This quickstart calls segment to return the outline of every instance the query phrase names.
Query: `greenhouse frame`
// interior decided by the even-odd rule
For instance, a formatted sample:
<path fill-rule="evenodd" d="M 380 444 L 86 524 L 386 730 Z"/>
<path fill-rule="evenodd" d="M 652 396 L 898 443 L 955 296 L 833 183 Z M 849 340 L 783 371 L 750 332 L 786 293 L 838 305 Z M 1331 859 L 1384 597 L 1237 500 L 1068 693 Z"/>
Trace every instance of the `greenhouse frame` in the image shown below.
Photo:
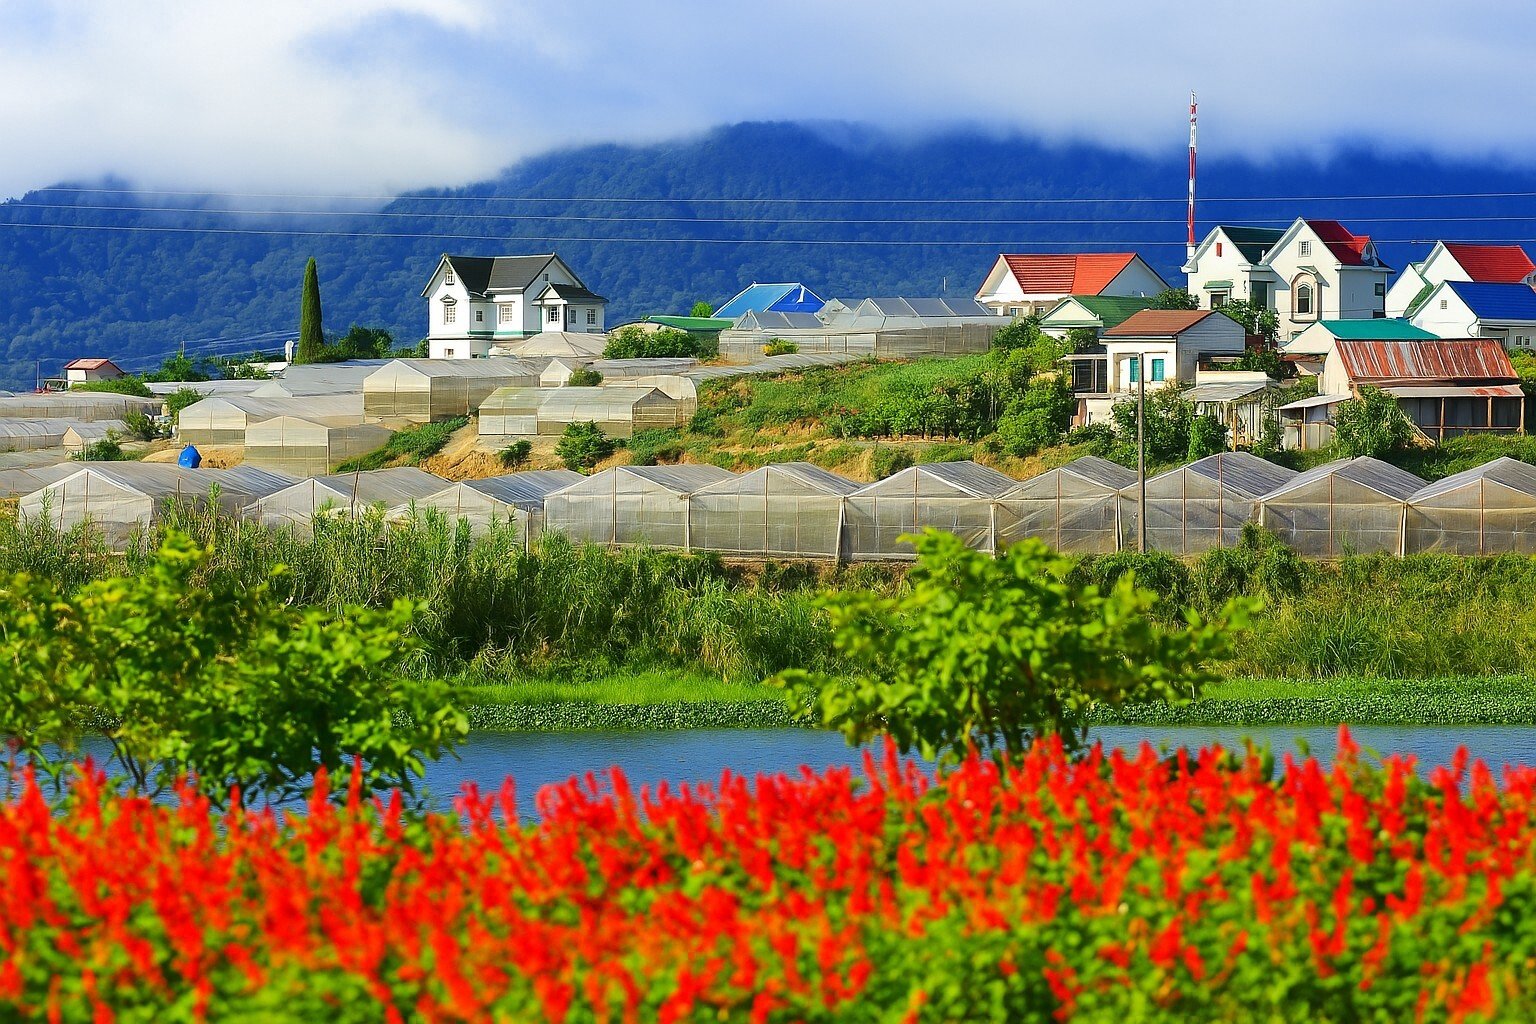
<path fill-rule="evenodd" d="M 293 477 L 244 466 L 227 469 L 189 469 L 164 463 L 119 462 L 83 464 L 76 471 L 22 497 L 19 509 L 23 517 L 42 517 L 62 533 L 82 523 L 92 523 L 110 545 L 119 550 L 132 542 L 136 535 L 151 527 L 173 502 L 203 508 L 211 501 L 222 511 L 235 516 L 245 506 L 294 483 Z"/>
<path fill-rule="evenodd" d="M 545 502 L 549 494 L 586 479 L 580 474 L 565 470 L 536 470 L 454 483 L 412 503 L 398 505 L 389 511 L 392 520 L 406 519 L 415 511 L 438 510 L 450 520 L 468 522 L 473 536 L 480 536 L 489 532 L 493 524 L 510 524 L 516 528 L 519 540 L 526 546 L 543 533 Z"/>
<path fill-rule="evenodd" d="M 689 498 L 690 547 L 737 557 L 772 557 L 841 559 L 844 553 L 844 503 L 861 485 L 806 461 L 769 465 L 698 489 Z"/>
<path fill-rule="evenodd" d="M 84 468 L 85 464 L 73 461 L 47 466 L 0 470 L 0 499 L 15 499 L 30 494 L 69 476 Z"/>
<path fill-rule="evenodd" d="M 362 393 L 363 380 L 391 360 L 386 359 L 369 359 L 332 363 L 290 365 L 278 376 L 266 381 L 258 382 L 260 386 L 250 393 L 253 398 L 290 398 L 335 395 L 357 395 Z"/>
<path fill-rule="evenodd" d="M 66 435 L 76 422 L 68 419 L 0 419 L 0 452 L 30 451 L 63 447 Z"/>
<path fill-rule="evenodd" d="M 1217 547 L 1233 547 L 1241 542 L 1243 527 L 1256 518 L 1259 499 L 1285 486 L 1299 474 L 1244 451 L 1217 453 L 1150 478 L 1146 482 L 1147 548 L 1178 555 L 1197 554 Z M 1122 550 L 1137 551 L 1139 490 L 1134 480 L 1119 494 L 1119 522 Z"/>
<path fill-rule="evenodd" d="M 969 461 L 915 465 L 883 480 L 862 487 L 846 498 L 846 529 L 849 557 L 858 560 L 912 560 L 916 553 L 910 543 L 898 539 L 903 535 L 919 533 L 929 527 L 957 534 L 969 547 L 993 551 L 993 502 L 1018 482 L 992 469 Z"/>
<path fill-rule="evenodd" d="M 1300 474 L 1259 501 L 1259 523 L 1303 556 L 1334 558 L 1347 554 L 1402 553 L 1407 500 L 1426 485 L 1424 480 L 1370 456 L 1338 460 Z"/>
<path fill-rule="evenodd" d="M 713 465 L 614 466 L 548 495 L 545 504 L 545 530 L 560 533 L 574 541 L 619 546 L 642 546 L 691 550 L 689 503 L 692 493 L 734 477 L 732 473 Z"/>
<path fill-rule="evenodd" d="M 183 443 L 207 446 L 244 446 L 251 425 L 282 417 L 298 417 L 316 423 L 339 426 L 363 422 L 363 400 L 357 395 L 295 397 L 293 398 L 215 397 L 203 399 L 183 409 L 178 416 L 177 437 Z"/>
<path fill-rule="evenodd" d="M 508 358 L 478 359 L 394 359 L 367 376 L 362 385 L 363 410 L 369 420 L 396 419 L 421 423 L 474 414 L 492 393 L 503 387 L 538 387 L 541 368 L 536 363 Z"/>
<path fill-rule="evenodd" d="M 501 388 L 486 398 L 480 408 L 478 430 L 481 437 L 525 437 L 561 434 L 570 423 L 593 422 L 608 436 L 626 438 L 641 430 L 673 427 L 685 424 L 696 408 L 696 401 L 690 403 L 671 398 L 656 387 L 605 386 L 546 388 Z"/>
<path fill-rule="evenodd" d="M 65 419 L 84 422 L 107 420 L 122 420 L 130 411 L 152 416 L 161 415 L 164 407 L 163 399 L 156 397 L 146 398 L 107 392 L 66 391 L 41 394 L 12 395 L 0 397 L 0 419 Z"/>
<path fill-rule="evenodd" d="M 333 425 L 295 416 L 281 416 L 249 425 L 245 434 L 245 463 L 301 477 L 323 476 L 332 473 L 339 464 L 377 450 L 387 444 L 392 436 L 390 429 L 377 424 L 361 423 Z"/>
<path fill-rule="evenodd" d="M 385 511 L 426 497 L 444 488 L 449 482 L 416 467 L 399 467 L 324 476 L 297 481 L 247 504 L 241 512 L 245 518 L 273 528 L 289 528 L 301 534 L 308 533 L 317 514 L 355 518 L 362 512 L 375 508 Z"/>
<path fill-rule="evenodd" d="M 995 518 L 996 546 L 1000 550 L 1029 537 L 1040 539 L 1059 552 L 1076 554 L 1111 553 L 1118 549 L 1119 490 L 1136 482 L 1135 472 L 1097 456 L 1083 456 L 1069 463 L 1013 485 L 998 498 Z"/>
<path fill-rule="evenodd" d="M 1503 457 L 1427 485 L 1411 496 L 1408 502 L 1404 552 L 1408 554 L 1439 553 L 1463 555 L 1536 554 L 1536 467 L 1508 457 Z"/>
<path fill-rule="evenodd" d="M 117 420 L 86 422 L 72 422 L 70 428 L 65 432 L 61 443 L 66 452 L 76 453 L 88 446 L 104 439 L 111 433 L 122 434 L 126 429 L 126 424 Z"/>

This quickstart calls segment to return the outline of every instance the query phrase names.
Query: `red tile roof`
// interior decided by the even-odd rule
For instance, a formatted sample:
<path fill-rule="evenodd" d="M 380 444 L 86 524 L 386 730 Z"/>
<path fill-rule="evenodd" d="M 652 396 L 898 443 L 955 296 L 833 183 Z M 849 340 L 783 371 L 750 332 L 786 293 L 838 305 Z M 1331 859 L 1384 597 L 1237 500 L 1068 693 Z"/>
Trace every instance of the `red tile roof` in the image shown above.
<path fill-rule="evenodd" d="M 1098 295 L 1137 257 L 1135 253 L 1090 253 L 1086 254 L 1005 254 L 1003 258 L 1025 294 Z"/>
<path fill-rule="evenodd" d="M 1413 383 L 1514 381 L 1518 378 L 1501 343 L 1492 339 L 1452 339 L 1389 341 L 1340 340 L 1335 342 L 1335 350 L 1353 383 L 1409 384 Z"/>
<path fill-rule="evenodd" d="M 110 359 L 100 358 L 77 358 L 65 364 L 65 369 L 93 370 L 108 367 L 117 368 Z"/>
<path fill-rule="evenodd" d="M 1131 337 L 1175 337 L 1216 312 L 1212 310 L 1171 310 L 1147 309 L 1134 314 L 1118 325 L 1102 332 L 1101 337 L 1106 338 Z"/>
<path fill-rule="evenodd" d="M 1521 247 L 1512 245 L 1486 245 L 1445 242 L 1444 247 L 1474 282 L 1493 283 L 1520 283 L 1536 269 L 1536 265 Z"/>
<path fill-rule="evenodd" d="M 1305 222 L 1331 251 L 1341 264 L 1348 266 L 1358 266 L 1365 265 L 1363 257 L 1366 246 L 1370 243 L 1370 235 L 1357 235 L 1351 232 L 1338 221 L 1330 220 L 1309 220 Z"/>

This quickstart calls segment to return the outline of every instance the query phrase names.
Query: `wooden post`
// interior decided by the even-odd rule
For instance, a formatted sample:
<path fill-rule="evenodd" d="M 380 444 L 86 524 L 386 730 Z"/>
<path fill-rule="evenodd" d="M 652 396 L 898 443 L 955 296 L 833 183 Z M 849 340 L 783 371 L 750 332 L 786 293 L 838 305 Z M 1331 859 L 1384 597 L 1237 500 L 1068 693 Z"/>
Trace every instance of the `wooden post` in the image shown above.
<path fill-rule="evenodd" d="M 1146 436 L 1145 413 L 1145 370 L 1143 357 L 1137 360 L 1138 411 L 1138 551 L 1144 554 L 1147 549 L 1146 510 Z"/>

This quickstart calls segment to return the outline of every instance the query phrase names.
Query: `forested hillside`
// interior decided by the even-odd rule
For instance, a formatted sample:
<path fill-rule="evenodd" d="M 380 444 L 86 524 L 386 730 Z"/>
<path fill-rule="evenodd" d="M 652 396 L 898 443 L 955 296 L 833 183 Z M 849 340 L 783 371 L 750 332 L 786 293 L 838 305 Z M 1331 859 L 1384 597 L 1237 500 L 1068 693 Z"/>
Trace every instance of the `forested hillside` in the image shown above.
<path fill-rule="evenodd" d="M 1171 276 L 1182 258 L 1184 160 L 1177 148 L 1157 157 L 964 132 L 900 142 L 855 129 L 744 123 L 673 143 L 644 146 L 597 146 L 549 154 L 517 165 L 492 182 L 384 204 L 334 201 L 296 211 L 289 200 L 44 189 L 0 206 L 0 377 L 6 385 L 26 385 L 70 356 L 101 353 L 139 366 L 176 347 L 297 327 L 299 282 L 308 256 L 319 261 L 327 327 L 338 332 L 354 322 L 387 327 L 406 343 L 421 338 L 426 323 L 418 294 L 427 269 L 442 251 L 489 253 L 559 250 L 594 289 L 611 298 L 610 323 L 651 312 L 684 312 L 697 299 L 720 301 L 753 280 L 802 280 L 829 296 L 970 294 L 999 249 L 1134 248 Z M 1423 249 L 1404 242 L 1439 237 L 1523 238 L 1534 222 L 1510 219 L 1536 210 L 1536 174 L 1472 164 L 1446 165 L 1417 157 L 1352 153 L 1319 165 L 1301 159 L 1270 165 L 1209 162 L 1202 168 L 1201 228 L 1217 221 L 1283 222 L 1298 214 L 1338 218 L 1377 235 L 1389 262 Z M 1293 197 L 1468 193 L 1528 193 L 1496 199 L 1296 201 Z M 596 198 L 654 199 L 660 202 L 593 202 Z M 1268 197 L 1266 202 L 1218 202 L 1233 197 Z M 788 198 L 836 202 L 772 202 Z"/>

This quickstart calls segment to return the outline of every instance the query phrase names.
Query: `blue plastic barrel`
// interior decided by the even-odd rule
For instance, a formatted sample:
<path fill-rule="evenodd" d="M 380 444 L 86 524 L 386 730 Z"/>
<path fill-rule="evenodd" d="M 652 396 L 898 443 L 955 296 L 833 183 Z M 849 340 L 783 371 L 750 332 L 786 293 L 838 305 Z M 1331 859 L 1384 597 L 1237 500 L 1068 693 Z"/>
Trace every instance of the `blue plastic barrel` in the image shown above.
<path fill-rule="evenodd" d="M 199 450 L 193 445 L 189 444 L 181 450 L 178 459 L 178 465 L 184 468 L 195 469 L 200 467 L 201 461 L 201 456 Z"/>

